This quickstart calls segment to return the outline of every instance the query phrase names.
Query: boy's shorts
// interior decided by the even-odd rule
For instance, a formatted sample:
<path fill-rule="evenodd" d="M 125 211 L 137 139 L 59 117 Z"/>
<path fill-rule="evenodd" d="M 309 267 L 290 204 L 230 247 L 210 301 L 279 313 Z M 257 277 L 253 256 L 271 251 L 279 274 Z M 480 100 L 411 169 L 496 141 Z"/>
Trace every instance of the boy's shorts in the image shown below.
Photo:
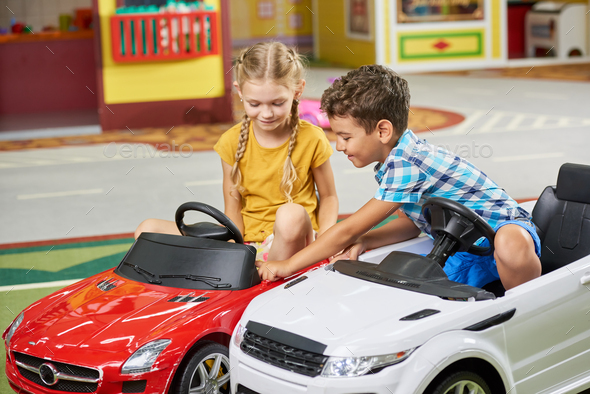
<path fill-rule="evenodd" d="M 271 248 L 274 238 L 274 233 L 267 237 L 264 241 L 260 242 L 244 242 L 244 244 L 249 245 L 255 247 L 257 252 L 256 257 L 257 262 L 260 260 L 265 262 L 268 261 L 268 254 Z M 314 241 L 317 237 L 317 233 L 314 229 L 313 233 L 314 235 Z"/>
<path fill-rule="evenodd" d="M 480 288 L 485 285 L 493 281 L 500 279 L 493 254 L 488 256 L 479 256 L 465 252 L 461 252 L 449 257 L 443 270 L 447 273 L 449 280 Z M 541 242 L 534 225 L 529 219 L 520 219 L 510 220 L 499 223 L 494 229 L 495 231 L 507 224 L 515 224 L 520 226 L 526 230 L 531 236 L 534 242 L 535 248 L 535 252 L 539 258 L 541 254 Z M 490 245 L 486 238 L 477 245 L 479 246 L 486 247 Z"/>

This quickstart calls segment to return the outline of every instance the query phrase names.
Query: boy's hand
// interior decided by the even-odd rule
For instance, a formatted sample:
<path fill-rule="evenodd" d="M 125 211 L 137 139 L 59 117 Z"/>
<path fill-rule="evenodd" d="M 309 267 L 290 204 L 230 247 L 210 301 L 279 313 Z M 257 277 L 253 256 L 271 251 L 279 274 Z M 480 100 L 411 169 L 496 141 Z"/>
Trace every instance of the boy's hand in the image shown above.
<path fill-rule="evenodd" d="M 286 277 L 294 273 L 289 270 L 288 260 L 282 261 L 271 261 L 265 262 L 260 260 L 255 262 L 258 269 L 258 273 L 262 281 L 264 280 L 275 281 Z"/>
<path fill-rule="evenodd" d="M 366 245 L 362 240 L 358 240 L 355 244 L 350 245 L 341 252 L 335 255 L 330 258 L 330 262 L 334 262 L 340 260 L 356 260 L 358 257 L 360 255 L 366 251 Z"/>

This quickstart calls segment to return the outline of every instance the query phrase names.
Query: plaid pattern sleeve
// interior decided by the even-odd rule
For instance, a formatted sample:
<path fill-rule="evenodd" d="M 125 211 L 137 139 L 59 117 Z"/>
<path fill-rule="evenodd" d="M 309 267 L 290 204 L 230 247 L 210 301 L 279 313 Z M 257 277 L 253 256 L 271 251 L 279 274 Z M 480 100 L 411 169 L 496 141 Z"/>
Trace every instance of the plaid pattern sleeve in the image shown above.
<path fill-rule="evenodd" d="M 494 227 L 500 222 L 517 218 L 530 218 L 530 214 L 521 208 L 504 190 L 468 161 L 440 147 L 428 143 L 420 139 L 410 130 L 406 130 L 390 153 L 384 164 L 377 170 L 376 179 L 380 186 L 374 197 L 379 200 L 402 203 L 402 211 L 423 231 L 430 234 L 430 227 L 421 213 L 422 206 L 426 200 L 432 197 L 442 197 L 454 200 L 472 209 Z"/>

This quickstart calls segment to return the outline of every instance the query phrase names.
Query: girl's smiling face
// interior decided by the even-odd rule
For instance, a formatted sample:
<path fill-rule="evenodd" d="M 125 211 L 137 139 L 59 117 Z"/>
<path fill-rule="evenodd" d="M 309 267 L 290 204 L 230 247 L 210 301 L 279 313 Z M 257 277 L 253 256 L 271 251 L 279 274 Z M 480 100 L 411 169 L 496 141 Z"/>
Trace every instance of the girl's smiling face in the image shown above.
<path fill-rule="evenodd" d="M 280 132 L 290 132 L 289 124 L 289 117 L 294 98 L 298 98 L 305 84 L 303 79 L 300 90 L 296 91 L 267 80 L 253 80 L 244 82 L 241 90 L 234 82 L 243 101 L 245 112 L 252 121 L 255 130 L 269 132 L 275 131 Z"/>

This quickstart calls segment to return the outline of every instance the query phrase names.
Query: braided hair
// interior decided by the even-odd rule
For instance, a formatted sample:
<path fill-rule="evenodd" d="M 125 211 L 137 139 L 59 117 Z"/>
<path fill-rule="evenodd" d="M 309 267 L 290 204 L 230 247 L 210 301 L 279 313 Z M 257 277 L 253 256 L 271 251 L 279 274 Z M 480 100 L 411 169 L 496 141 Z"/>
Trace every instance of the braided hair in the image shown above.
<path fill-rule="evenodd" d="M 267 80 L 294 90 L 298 87 L 304 76 L 303 58 L 292 49 L 279 42 L 268 42 L 257 44 L 248 49 L 244 49 L 237 60 L 236 68 L 236 80 L 241 89 L 245 82 L 255 80 Z M 295 146 L 299 128 L 299 101 L 294 99 L 291 108 L 289 124 L 291 131 L 287 155 L 283 168 L 283 175 L 280 185 L 280 189 L 288 202 L 294 202 L 291 195 L 294 184 L 298 179 L 291 155 Z M 242 175 L 239 166 L 239 162 L 243 156 L 247 146 L 249 133 L 250 120 L 246 113 L 242 119 L 240 134 L 234 164 L 232 168 L 231 177 L 233 182 L 232 191 L 243 192 Z"/>

